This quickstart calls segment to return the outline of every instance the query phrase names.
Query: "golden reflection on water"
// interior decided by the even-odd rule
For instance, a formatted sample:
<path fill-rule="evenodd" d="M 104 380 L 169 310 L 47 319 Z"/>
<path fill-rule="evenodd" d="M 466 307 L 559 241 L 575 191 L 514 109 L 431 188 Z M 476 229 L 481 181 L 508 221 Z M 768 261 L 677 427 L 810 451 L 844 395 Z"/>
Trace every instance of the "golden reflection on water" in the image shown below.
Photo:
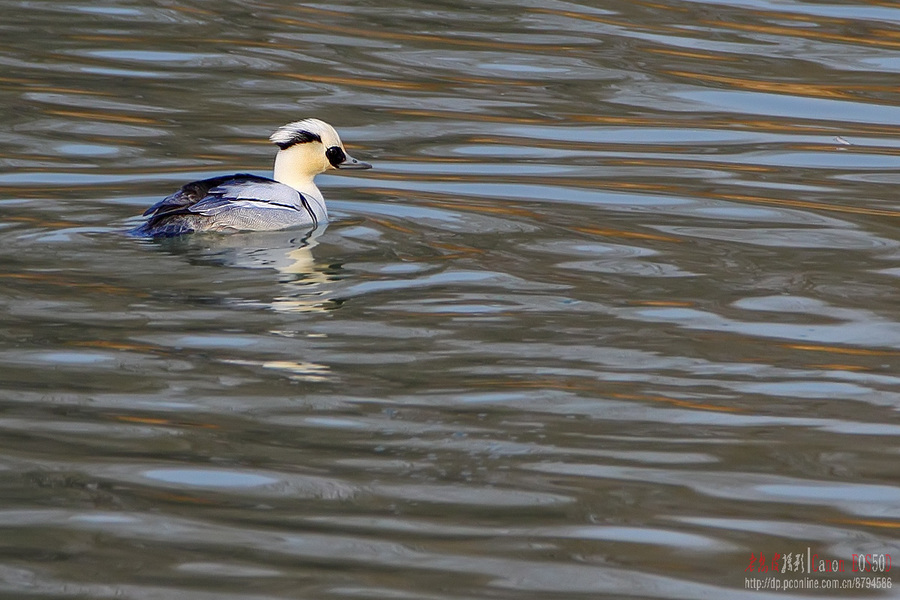
<path fill-rule="evenodd" d="M 220 426 L 212 423 L 194 422 L 190 422 L 182 420 L 174 420 L 166 418 L 152 417 L 144 417 L 132 415 L 117 414 L 112 416 L 115 420 L 130 423 L 161 426 L 194 429 L 192 428 L 216 430 L 221 428 Z"/>
<path fill-rule="evenodd" d="M 754 204 L 764 204 L 794 208 L 799 208 L 832 212 L 896 218 L 900 218 L 900 210 L 879 209 L 857 206 L 833 204 L 827 204 L 819 202 L 757 196 L 744 194 L 722 193 L 710 193 L 700 194 L 704 197 L 716 199 L 729 200 Z"/>
<path fill-rule="evenodd" d="M 81 340 L 68 342 L 68 345 L 79 347 L 83 347 L 127 351 L 147 353 L 154 353 L 159 352 L 161 348 L 156 345 L 128 342 L 95 339 L 93 340 Z"/>
<path fill-rule="evenodd" d="M 381 227 L 409 235 L 416 235 L 417 233 L 415 230 L 408 227 L 403 226 L 388 219 L 383 219 L 372 217 L 368 220 L 378 225 Z"/>
<path fill-rule="evenodd" d="M 576 232 L 607 237 L 614 237 L 630 239 L 638 239 L 667 242 L 672 242 L 679 243 L 685 241 L 679 238 L 660 234 L 654 234 L 626 231 L 613 229 L 584 226 L 575 226 L 570 228 Z"/>
<path fill-rule="evenodd" d="M 77 226 L 77 223 L 70 221 L 55 220 L 39 217 L 31 217 L 23 215 L 13 215 L 4 218 L 5 221 L 16 223 L 25 223 L 37 226 L 53 229 L 57 229 L 68 228 Z M 0 186 L 0 193 L 10 193 L 16 188 L 10 188 L 6 190 Z M 0 277 L 11 277 L 24 274 L 0 274 Z"/>
<path fill-rule="evenodd" d="M 5 279 L 27 281 L 63 288 L 79 288 L 112 295 L 124 295 L 141 297 L 146 295 L 132 289 L 103 283 L 79 280 L 77 274 L 61 275 L 57 273 L 10 273 L 0 273 L 0 280 Z"/>
<path fill-rule="evenodd" d="M 688 197 L 697 196 L 710 199 L 752 204 L 761 204 L 791 208 L 798 208 L 829 212 L 896 218 L 900 218 L 900 210 L 870 208 L 861 206 L 834 204 L 822 202 L 746 194 L 740 194 L 722 191 L 699 190 L 692 186 L 681 185 L 675 182 L 667 183 L 655 183 L 613 180 L 606 178 L 577 178 L 530 176 L 526 178 L 532 185 L 549 186 L 562 186 L 620 192 L 666 193 L 671 195 Z M 453 207 L 457 209 L 481 212 L 495 212 L 512 215 L 534 215 L 533 212 L 521 208 L 477 206 L 471 203 L 456 203 L 445 199 L 431 201 L 428 205 Z M 454 175 L 407 176 L 396 174 L 380 174 L 375 178 L 385 180 L 422 180 L 452 182 L 471 181 L 498 182 L 497 178 Z M 771 168 L 742 165 L 735 169 L 731 164 L 694 162 L 689 166 L 710 168 L 717 167 L 723 170 L 775 171 Z M 625 165 L 648 165 L 663 166 L 665 162 L 656 160 L 650 161 L 632 159 L 619 163 Z M 382 189 L 367 189 L 368 193 L 399 195 L 409 193 L 400 189 Z M 684 161 L 673 161 L 666 166 L 681 168 L 687 166 Z M 421 197 L 434 196 L 434 194 L 416 194 Z"/>
<path fill-rule="evenodd" d="M 900 352 L 894 351 L 874 350 L 862 348 L 855 348 L 844 346 L 823 346 L 808 344 L 783 344 L 784 347 L 797 350 L 820 352 L 825 352 L 839 354 L 863 356 L 900 356 Z"/>
<path fill-rule="evenodd" d="M 377 90 L 412 90 L 424 92 L 434 92 L 442 90 L 453 84 L 487 85 L 492 86 L 499 84 L 496 79 L 474 77 L 446 76 L 435 77 L 439 82 L 431 80 L 415 81 L 407 81 L 389 80 L 385 78 L 366 78 L 346 76 L 328 76 L 305 73 L 275 72 L 274 75 L 291 79 L 342 86 L 347 86 L 369 88 Z M 512 86 L 529 87 L 534 85 L 534 81 L 504 79 L 502 84 Z"/>
<path fill-rule="evenodd" d="M 367 29 L 310 21 L 306 21 L 285 17 L 278 17 L 275 21 L 288 26 L 339 34 L 361 39 L 379 39 L 398 42 L 422 42 L 432 45 L 459 46 L 471 48 L 518 51 L 525 52 L 553 52 L 561 54 L 583 47 L 582 45 L 544 44 L 537 43 L 531 44 L 513 42 L 491 41 L 481 38 L 473 38 L 469 39 L 435 34 L 402 33 L 394 31 Z"/>
<path fill-rule="evenodd" d="M 424 109 L 391 108 L 386 111 L 397 116 L 455 119 L 466 121 L 514 124 L 547 124 L 555 122 L 548 118 L 518 117 L 506 115 L 477 113 L 467 113 L 448 110 Z"/>
<path fill-rule="evenodd" d="M 106 122 L 136 124 L 157 126 L 162 124 L 162 120 L 117 113 L 107 113 L 96 111 L 55 109 L 45 108 L 43 112 L 50 115 Z"/>
<path fill-rule="evenodd" d="M 831 371 L 835 370 L 837 371 L 860 372 L 873 371 L 871 367 L 855 365 L 829 363 L 827 364 L 813 364 L 807 365 L 808 367 L 822 370 Z"/>
<path fill-rule="evenodd" d="M 722 406 L 699 402 L 673 398 L 665 396 L 659 395 L 629 394 L 621 393 L 610 393 L 611 397 L 623 399 L 654 402 L 668 404 L 682 408 L 698 410 L 718 412 L 737 413 L 746 412 L 744 408 Z"/>
<path fill-rule="evenodd" d="M 900 210 L 881 209 L 775 197 L 701 190 L 675 183 L 646 183 L 605 179 L 580 178 L 576 179 L 543 177 L 528 177 L 533 185 L 554 186 L 564 185 L 573 187 L 620 192 L 642 192 L 654 194 L 662 193 L 685 197 L 697 197 L 741 203 L 766 205 L 829 212 L 895 218 L 900 218 Z M 453 200 L 451 195 L 417 192 L 416 195 L 422 205 L 448 208 L 463 211 L 525 216 L 542 219 L 536 212 L 521 207 L 501 206 L 497 204 L 501 201 L 493 197 L 491 206 Z M 363 188 L 368 194 L 375 195 L 402 196 L 409 194 L 407 190 L 384 188 Z M 459 176 L 433 176 L 428 180 L 437 181 L 484 181 L 484 178 L 467 178 Z M 381 175 L 378 179 L 416 179 L 389 175 Z M 638 160 L 629 164 L 639 164 Z"/>
<path fill-rule="evenodd" d="M 737 62 L 739 57 L 720 54 L 716 54 L 711 52 L 704 52 L 700 50 L 679 50 L 668 48 L 647 48 L 648 52 L 681 58 L 685 58 L 716 61 L 723 62 Z"/>
<path fill-rule="evenodd" d="M 372 79 L 344 76 L 333 76 L 317 75 L 309 73 L 298 73 L 276 72 L 275 75 L 282 77 L 304 81 L 309 81 L 343 86 L 366 87 L 375 89 L 398 90 L 396 89 L 408 90 L 431 91 L 439 89 L 438 85 L 426 82 L 392 81 L 384 79 Z"/>
<path fill-rule="evenodd" d="M 543 125 L 559 125 L 568 122 L 605 124 L 610 125 L 655 128 L 665 127 L 694 129 L 698 127 L 697 115 L 692 113 L 681 114 L 677 113 L 647 117 L 636 115 L 593 114 L 575 112 L 566 114 L 564 123 L 554 118 L 521 117 L 498 114 L 475 114 L 443 109 L 401 109 L 389 108 L 384 111 L 398 116 L 428 118 L 448 120 L 484 122 L 500 124 Z M 742 130 L 766 133 L 785 133 L 834 136 L 838 129 L 834 123 L 819 122 L 810 119 L 764 118 L 749 114 L 737 114 L 726 116 L 703 114 L 701 130 Z M 854 135 L 867 135 L 886 138 L 900 138 L 900 125 L 853 122 L 852 127 Z M 559 146 L 554 146 L 552 140 L 538 140 L 549 147 L 596 148 L 591 142 L 579 147 L 579 142 L 572 141 L 558 142 Z M 736 163 L 728 163 L 730 169 L 765 169 L 766 167 Z M 893 149 L 878 147 L 879 152 L 891 153 Z M 523 144 L 528 138 L 512 138 Z M 421 160 L 437 160 L 429 157 L 421 157 Z M 442 160 L 464 160 L 455 158 Z M 492 139 L 503 140 L 501 136 Z M 528 143 L 535 143 L 539 141 L 532 140 Z M 670 151 L 673 146 L 666 146 Z"/>
<path fill-rule="evenodd" d="M 486 250 L 470 246 L 432 241 L 428 246 L 441 250 L 451 252 L 442 258 L 458 258 L 468 256 L 482 256 L 488 253 Z"/>
<path fill-rule="evenodd" d="M 845 100 L 856 100 L 863 96 L 863 92 L 886 92 L 897 93 L 900 89 L 894 85 L 860 84 L 850 84 L 844 83 L 839 85 L 800 83 L 796 82 L 752 80 L 735 76 L 714 75 L 695 72 L 670 70 L 665 73 L 675 76 L 695 80 L 726 84 L 741 89 L 760 92 Z M 879 99 L 868 99 L 876 103 Z"/>
<path fill-rule="evenodd" d="M 37 92 L 62 94 L 81 95 L 103 97 L 115 97 L 115 94 L 110 92 L 72 88 L 52 85 L 42 85 L 35 83 L 29 83 L 27 87 L 27 92 Z"/>
<path fill-rule="evenodd" d="M 855 35 L 832 33 L 827 32 L 821 29 L 812 29 L 771 25 L 738 23 L 716 20 L 706 20 L 701 23 L 712 27 L 751 32 L 758 34 L 783 36 L 787 38 L 795 38 L 799 37 L 824 42 L 844 42 L 857 46 L 867 46 L 891 49 L 900 48 L 900 40 L 895 41 L 887 39 L 886 31 L 878 30 L 869 31 L 864 35 Z M 853 26 L 852 22 L 843 20 L 837 23 L 848 28 Z M 781 13 L 777 13 L 777 18 L 785 18 Z"/>
<path fill-rule="evenodd" d="M 804 135 L 826 135 L 833 136 L 840 128 L 833 122 L 817 122 L 814 116 L 805 115 L 801 118 L 791 118 L 769 119 L 750 114 L 735 114 L 724 117 L 713 115 L 703 115 L 701 129 L 706 130 L 730 130 L 753 131 L 765 133 L 790 133 Z M 606 124 L 657 127 L 698 127 L 696 114 L 671 114 L 649 118 L 629 116 L 624 117 L 616 116 L 581 114 L 573 114 L 568 117 L 574 121 Z M 889 138 L 900 137 L 900 127 L 889 124 L 878 124 L 854 122 L 852 128 L 855 135 L 870 135 Z"/>
<path fill-rule="evenodd" d="M 546 14 L 558 16 L 584 21 L 603 24 L 628 30 L 636 28 L 634 23 L 630 23 L 621 19 L 617 19 L 610 16 L 602 16 L 594 14 L 581 13 L 569 10 L 565 10 L 545 8 L 528 8 L 528 12 L 539 14 Z M 673 25 L 666 25 L 652 24 L 646 22 L 638 24 L 637 29 L 659 33 L 676 33 L 680 35 L 684 33 L 683 30 Z M 664 5 L 654 5 L 658 8 L 665 10 L 677 10 L 676 7 Z M 646 3 L 637 2 L 638 5 Z"/>
<path fill-rule="evenodd" d="M 640 301 L 636 300 L 633 304 L 642 306 L 677 307 L 692 307 L 696 305 L 696 302 L 673 301 L 669 301 L 657 300 L 653 301 L 647 300 Z"/>
<path fill-rule="evenodd" d="M 669 169 L 706 169 L 724 172 L 734 172 L 756 174 L 772 174 L 779 170 L 775 167 L 719 161 L 714 159 L 703 160 L 695 158 L 678 158 L 678 148 L 666 147 L 657 147 L 655 151 L 661 153 L 673 154 L 672 158 L 667 159 L 653 158 L 605 158 L 604 163 L 610 166 L 632 166 L 651 167 Z M 618 150 L 627 151 L 631 148 L 610 147 L 609 150 Z"/>
<path fill-rule="evenodd" d="M 900 521 L 894 520 L 894 521 L 875 519 L 843 518 L 829 519 L 830 522 L 843 525 L 853 525 L 871 527 L 886 529 L 900 529 Z"/>
<path fill-rule="evenodd" d="M 513 206 L 502 202 L 494 201 L 489 204 L 485 204 L 463 200 L 459 200 L 456 196 L 448 195 L 444 196 L 436 194 L 429 194 L 430 199 L 422 203 L 425 206 L 492 215 L 503 215 L 511 217 L 522 217 L 535 220 L 542 220 L 540 213 L 518 206 Z"/>

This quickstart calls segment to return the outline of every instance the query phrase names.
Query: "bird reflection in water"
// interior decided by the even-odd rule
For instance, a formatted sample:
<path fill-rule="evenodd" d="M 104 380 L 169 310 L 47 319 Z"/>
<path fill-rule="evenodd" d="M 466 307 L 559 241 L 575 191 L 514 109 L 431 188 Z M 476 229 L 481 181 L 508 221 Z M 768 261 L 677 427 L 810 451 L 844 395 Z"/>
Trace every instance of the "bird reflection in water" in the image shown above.
<path fill-rule="evenodd" d="M 261 289 L 256 293 L 265 293 L 271 300 L 228 297 L 227 301 L 242 306 L 264 306 L 280 312 L 322 312 L 338 308 L 342 302 L 328 293 L 334 291 L 332 284 L 339 280 L 341 268 L 339 264 L 317 262 L 313 252 L 327 226 L 320 226 L 313 230 L 305 232 L 298 231 L 246 232 L 229 235 L 210 234 L 158 239 L 151 242 L 165 251 L 179 256 L 196 265 L 216 265 L 244 269 L 271 270 L 280 274 L 271 282 L 276 284 L 280 293 L 272 294 L 270 289 Z"/>

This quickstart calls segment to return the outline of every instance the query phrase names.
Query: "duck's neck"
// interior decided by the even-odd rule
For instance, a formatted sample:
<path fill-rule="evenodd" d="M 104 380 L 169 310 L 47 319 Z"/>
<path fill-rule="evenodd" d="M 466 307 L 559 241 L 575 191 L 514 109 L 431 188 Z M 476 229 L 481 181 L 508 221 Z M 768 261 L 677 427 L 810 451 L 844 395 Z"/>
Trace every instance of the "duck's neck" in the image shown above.
<path fill-rule="evenodd" d="M 297 144 L 285 150 L 280 150 L 275 157 L 273 179 L 319 201 L 324 202 L 323 196 L 314 182 L 314 176 L 319 172 L 317 163 L 324 161 L 324 153 L 312 143 Z M 323 155 L 320 159 L 318 155 Z"/>

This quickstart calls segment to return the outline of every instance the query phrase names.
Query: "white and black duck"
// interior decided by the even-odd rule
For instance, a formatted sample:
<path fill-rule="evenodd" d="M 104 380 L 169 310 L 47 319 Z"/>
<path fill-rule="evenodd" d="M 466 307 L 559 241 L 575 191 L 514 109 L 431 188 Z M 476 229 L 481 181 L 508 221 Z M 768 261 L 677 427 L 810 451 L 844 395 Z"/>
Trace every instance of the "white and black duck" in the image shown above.
<path fill-rule="evenodd" d="M 298 227 L 314 227 L 328 221 L 324 197 L 313 181 L 316 175 L 331 169 L 369 169 L 371 165 L 348 156 L 335 129 L 319 119 L 305 119 L 282 126 L 269 137 L 280 148 L 275 158 L 273 179 L 242 173 L 191 182 L 145 211 L 146 222 L 131 231 L 136 235 L 154 237 L 168 237 L 195 232 L 267 231 Z"/>

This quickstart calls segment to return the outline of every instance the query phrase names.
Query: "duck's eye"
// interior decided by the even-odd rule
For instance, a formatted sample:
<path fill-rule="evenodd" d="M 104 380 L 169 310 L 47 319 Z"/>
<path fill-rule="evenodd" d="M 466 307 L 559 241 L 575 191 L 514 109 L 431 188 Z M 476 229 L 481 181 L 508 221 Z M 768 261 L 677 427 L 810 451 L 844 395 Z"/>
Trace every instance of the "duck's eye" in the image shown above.
<path fill-rule="evenodd" d="M 346 160 L 346 155 L 342 148 L 338 146 L 331 146 L 326 151 L 326 156 L 332 166 L 336 167 L 342 163 Z"/>

